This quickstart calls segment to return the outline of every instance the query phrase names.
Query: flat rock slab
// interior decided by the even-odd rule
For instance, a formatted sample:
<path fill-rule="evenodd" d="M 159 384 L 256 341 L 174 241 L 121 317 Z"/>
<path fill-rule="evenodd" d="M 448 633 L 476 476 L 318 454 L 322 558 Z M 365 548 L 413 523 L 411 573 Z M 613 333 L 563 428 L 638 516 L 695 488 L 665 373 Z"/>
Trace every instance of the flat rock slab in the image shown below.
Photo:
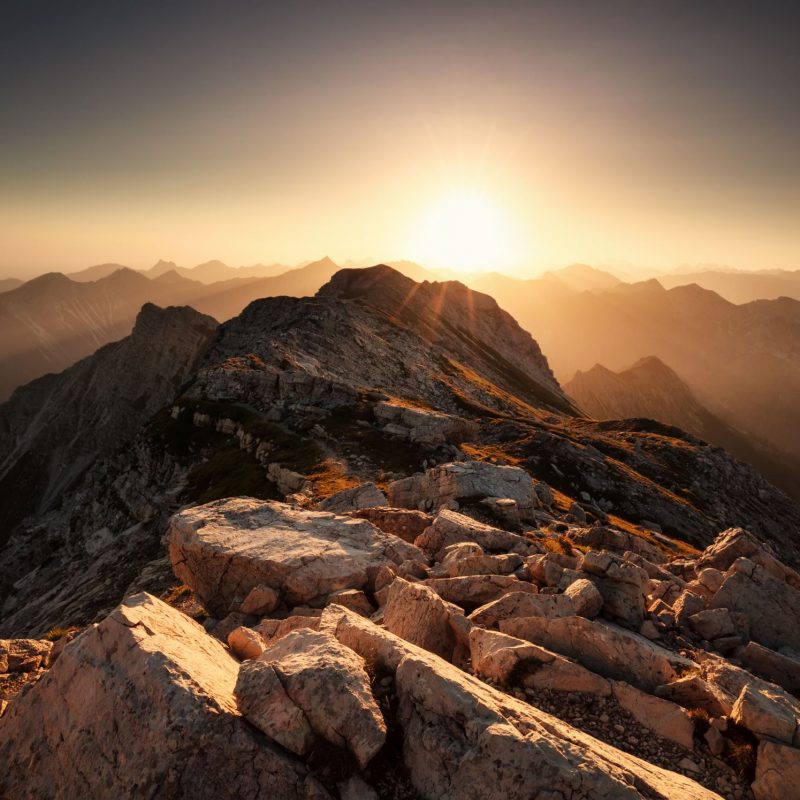
<path fill-rule="evenodd" d="M 14 700 L 0 722 L 0 797 L 55 798 L 163 797 L 232 798 L 265 796 L 309 800 L 328 796 L 298 760 L 258 739 L 237 712 L 233 692 L 240 666 L 221 644 L 185 615 L 144 592 L 128 598 L 101 623 L 91 627 L 67 645 L 53 667 L 24 694 Z"/>
<path fill-rule="evenodd" d="M 511 618 L 500 621 L 500 631 L 534 643 L 575 660 L 594 672 L 609 678 L 626 681 L 650 693 L 658 686 L 677 679 L 679 669 L 687 670 L 695 666 L 693 662 L 656 645 L 643 637 L 605 622 L 593 621 L 577 616 L 551 619 L 531 616 Z"/>
<path fill-rule="evenodd" d="M 320 601 L 332 591 L 367 588 L 371 577 L 382 566 L 401 563 L 407 560 L 425 562 L 425 557 L 417 548 L 363 520 L 325 512 L 304 510 L 281 503 L 259 501 L 248 498 L 231 498 L 188 509 L 177 514 L 172 518 L 167 536 L 170 558 L 176 575 L 194 590 L 208 609 L 218 616 L 223 616 L 242 602 L 253 588 L 262 584 L 275 590 L 289 607 Z"/>

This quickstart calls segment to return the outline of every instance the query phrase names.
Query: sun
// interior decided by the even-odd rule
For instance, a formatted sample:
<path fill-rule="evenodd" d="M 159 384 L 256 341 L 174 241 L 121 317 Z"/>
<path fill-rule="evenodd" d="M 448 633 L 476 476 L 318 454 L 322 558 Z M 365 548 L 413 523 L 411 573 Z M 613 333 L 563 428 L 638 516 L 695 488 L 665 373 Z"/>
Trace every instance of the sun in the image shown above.
<path fill-rule="evenodd" d="M 446 192 L 422 210 L 412 227 L 410 246 L 410 254 L 413 259 L 431 267 L 452 269 L 463 272 L 472 272 L 506 267 L 516 259 L 516 237 L 509 217 L 489 196 L 479 190 L 458 188 Z"/>

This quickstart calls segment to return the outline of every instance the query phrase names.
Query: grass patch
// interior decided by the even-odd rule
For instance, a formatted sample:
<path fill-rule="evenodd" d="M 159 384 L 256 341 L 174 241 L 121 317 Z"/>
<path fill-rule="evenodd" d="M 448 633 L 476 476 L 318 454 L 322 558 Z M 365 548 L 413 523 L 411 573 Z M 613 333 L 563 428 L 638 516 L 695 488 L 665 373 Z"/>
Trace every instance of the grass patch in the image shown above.
<path fill-rule="evenodd" d="M 57 626 L 52 628 L 45 633 L 43 638 L 48 641 L 55 642 L 64 637 L 73 633 L 78 633 L 81 629 L 77 626 L 67 626 L 65 627 Z"/>

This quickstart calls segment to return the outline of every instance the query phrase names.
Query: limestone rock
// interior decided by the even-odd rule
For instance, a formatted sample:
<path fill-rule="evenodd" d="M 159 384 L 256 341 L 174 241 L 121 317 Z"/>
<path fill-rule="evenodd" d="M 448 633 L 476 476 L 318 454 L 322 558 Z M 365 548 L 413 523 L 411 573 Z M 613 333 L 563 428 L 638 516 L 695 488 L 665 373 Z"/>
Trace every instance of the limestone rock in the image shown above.
<path fill-rule="evenodd" d="M 263 616 L 271 613 L 279 604 L 280 598 L 277 592 L 271 587 L 260 584 L 251 589 L 240 606 L 241 613 L 249 615 Z"/>
<path fill-rule="evenodd" d="M 564 595 L 570 598 L 575 609 L 576 615 L 592 618 L 596 617 L 600 612 L 603 606 L 603 597 L 592 581 L 582 578 L 570 584 L 564 591 Z"/>
<path fill-rule="evenodd" d="M 356 589 L 345 589 L 332 593 L 328 598 L 328 603 L 333 603 L 343 606 L 364 616 L 371 616 L 375 610 L 364 592 Z"/>
<path fill-rule="evenodd" d="M 778 684 L 797 697 L 800 697 L 800 656 L 791 655 L 787 652 L 776 652 L 754 642 L 749 642 L 740 653 L 740 658 L 746 667 L 768 681 Z"/>
<path fill-rule="evenodd" d="M 505 553 L 512 551 L 527 554 L 536 550 L 535 545 L 523 537 L 479 522 L 463 514 L 445 509 L 437 515 L 430 526 L 416 539 L 415 544 L 438 560 L 442 558 L 447 547 L 460 542 L 475 542 L 485 551 L 495 551 Z"/>
<path fill-rule="evenodd" d="M 475 673 L 503 684 L 514 681 L 531 688 L 587 693 L 599 696 L 610 695 L 610 682 L 580 665 L 546 649 L 520 639 L 502 633 L 475 627 L 470 632 L 470 652 L 471 664 Z"/>
<path fill-rule="evenodd" d="M 573 659 L 600 675 L 626 681 L 650 693 L 659 685 L 668 683 L 678 677 L 676 669 L 693 667 L 692 662 L 675 654 L 636 634 L 605 622 L 593 621 L 578 616 L 553 619 L 538 617 L 508 619 L 501 625 L 504 632 L 535 643 Z"/>
<path fill-rule="evenodd" d="M 394 402 L 382 401 L 374 405 L 373 412 L 376 420 L 386 428 L 393 426 L 400 436 L 414 442 L 431 445 L 442 444 L 449 442 L 457 444 L 472 438 L 477 434 L 478 426 L 473 422 L 460 417 L 420 408 L 414 408 Z"/>
<path fill-rule="evenodd" d="M 756 778 L 751 787 L 756 800 L 786 800 L 794 794 L 800 784 L 800 749 L 765 739 L 759 742 L 756 765 Z"/>
<path fill-rule="evenodd" d="M 756 734 L 769 737 L 790 744 L 794 741 L 800 715 L 800 703 L 794 703 L 778 693 L 772 693 L 768 689 L 745 685 L 742 690 L 733 707 L 731 715 L 734 721 Z"/>
<path fill-rule="evenodd" d="M 721 587 L 713 597 L 710 605 L 715 608 L 726 608 L 733 612 L 739 612 L 748 621 L 751 638 L 764 646 L 776 649 L 784 646 L 800 651 L 800 591 L 784 580 L 779 579 L 771 570 L 748 559 L 740 559 L 735 562 L 729 570 Z"/>
<path fill-rule="evenodd" d="M 509 498 L 515 500 L 522 518 L 529 518 L 537 504 L 531 477 L 520 467 L 494 465 L 487 462 L 469 461 L 443 464 L 416 475 L 389 484 L 388 494 L 391 505 L 408 508 L 418 508 L 422 506 L 436 510 L 453 500 L 470 499 L 481 500 L 488 497 Z"/>
<path fill-rule="evenodd" d="M 374 483 L 366 483 L 357 487 L 339 492 L 324 499 L 318 506 L 320 510 L 336 513 L 345 513 L 362 509 L 386 506 L 387 502 L 386 496 L 378 488 Z"/>
<path fill-rule="evenodd" d="M 299 756 L 308 755 L 316 739 L 315 734 L 301 708 L 289 698 L 278 675 L 272 665 L 256 660 L 251 660 L 241 666 L 235 689 L 235 694 L 239 710 L 245 718 L 274 741 Z"/>
<path fill-rule="evenodd" d="M 450 577 L 455 577 L 473 575 L 495 575 L 510 574 L 516 571 L 522 564 L 522 558 L 514 553 L 504 555 L 475 555 L 454 560 L 447 564 L 447 571 Z"/>
<path fill-rule="evenodd" d="M 620 751 L 523 702 L 491 688 L 427 652 L 345 610 L 330 606 L 323 614 L 321 626 L 335 634 L 340 641 L 394 674 L 399 704 L 398 716 L 403 738 L 403 756 L 414 786 L 427 800 L 445 797 L 473 800 L 526 800 L 539 797 L 582 797 L 630 800 L 644 796 L 668 797 L 672 800 L 718 800 L 718 796 L 690 779 L 662 769 Z"/>
<path fill-rule="evenodd" d="M 386 629 L 408 641 L 434 653 L 451 661 L 456 641 L 455 635 L 450 623 L 451 613 L 446 604 L 433 590 L 424 585 L 410 583 L 398 577 L 390 586 L 387 599 L 383 612 L 383 621 Z"/>
<path fill-rule="evenodd" d="M 258 632 L 250 628 L 244 626 L 240 626 L 231 631 L 228 635 L 227 642 L 230 649 L 241 661 L 250 660 L 258 658 L 264 650 L 266 646 L 264 639 L 260 636 Z"/>
<path fill-rule="evenodd" d="M 193 589 L 211 611 L 221 616 L 234 604 L 245 598 L 253 588 L 263 584 L 276 590 L 287 604 L 292 606 L 321 600 L 333 591 L 348 588 L 364 588 L 369 584 L 370 574 L 386 564 L 398 564 L 407 559 L 424 561 L 424 556 L 415 547 L 378 529 L 366 521 L 321 512 L 298 509 L 281 503 L 259 501 L 247 498 L 231 498 L 184 510 L 172 518 L 167 536 L 170 556 L 176 575 Z"/>
<path fill-rule="evenodd" d="M 48 640 L 25 639 L 0 639 L 0 674 L 19 672 L 29 672 L 47 665 L 54 644 Z"/>
<path fill-rule="evenodd" d="M 264 619 L 253 629 L 261 636 L 265 643 L 270 643 L 282 638 L 292 632 L 296 630 L 305 628 L 313 630 L 318 629 L 320 620 L 318 616 L 312 616 L 295 614 L 283 619 Z"/>
<path fill-rule="evenodd" d="M 385 742 L 386 728 L 382 715 L 372 695 L 369 678 L 364 669 L 364 659 L 337 641 L 330 633 L 304 629 L 295 631 L 270 645 L 253 665 L 243 665 L 236 687 L 236 697 L 242 712 L 254 723 L 267 721 L 265 733 L 272 735 L 276 728 L 275 720 L 269 718 L 269 710 L 265 709 L 253 719 L 247 709 L 260 708 L 258 699 L 264 697 L 263 688 L 275 685 L 273 679 L 262 675 L 262 665 L 273 670 L 288 700 L 299 709 L 313 732 L 334 745 L 349 750 L 363 769 Z M 281 695 L 278 706 L 291 724 L 292 742 L 305 743 L 303 731 Z"/>
<path fill-rule="evenodd" d="M 482 606 L 470 614 L 468 618 L 475 624 L 490 628 L 496 627 L 504 621 L 513 618 L 519 617 L 538 616 L 552 618 L 568 616 L 573 616 L 576 612 L 573 600 L 565 595 L 549 595 L 513 592 L 504 595 L 498 599 Z"/>
<path fill-rule="evenodd" d="M 426 580 L 425 584 L 447 601 L 458 605 L 464 608 L 475 608 L 510 592 L 523 592 L 535 594 L 537 590 L 535 586 L 512 576 L 492 575 L 482 575 L 451 578 L 434 578 Z"/>
<path fill-rule="evenodd" d="M 377 527 L 385 532 L 397 536 L 407 542 L 413 543 L 433 521 L 433 516 L 417 510 L 402 509 L 387 507 L 377 507 L 375 508 L 363 508 L 350 513 L 355 517 L 368 520 Z"/>
<path fill-rule="evenodd" d="M 693 750 L 694 722 L 687 712 L 677 704 L 641 691 L 623 681 L 614 681 L 613 686 L 613 694 L 622 707 L 630 713 L 643 725 L 652 730 L 660 736 L 675 742 L 685 748 Z"/>
<path fill-rule="evenodd" d="M 734 621 L 728 609 L 716 608 L 701 611 L 688 618 L 689 625 L 703 638 L 709 641 L 723 637 L 734 636 L 736 632 Z"/>
<path fill-rule="evenodd" d="M 259 740 L 239 716 L 233 694 L 239 663 L 195 622 L 148 594 L 132 595 L 98 625 L 89 628 L 68 645 L 52 668 L 33 686 L 11 704 L 0 722 L 0 796 L 50 798 L 101 797 L 172 797 L 227 798 L 254 797 L 262 793 L 275 797 L 313 800 L 329 796 L 300 762 Z"/>

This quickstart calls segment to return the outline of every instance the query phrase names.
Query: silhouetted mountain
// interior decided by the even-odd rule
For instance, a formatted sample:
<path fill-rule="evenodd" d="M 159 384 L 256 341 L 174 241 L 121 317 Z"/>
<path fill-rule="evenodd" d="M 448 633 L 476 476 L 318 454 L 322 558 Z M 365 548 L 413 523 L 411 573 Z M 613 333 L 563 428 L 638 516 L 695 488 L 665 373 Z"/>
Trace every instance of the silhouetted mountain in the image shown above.
<path fill-rule="evenodd" d="M 800 301 L 800 270 L 789 271 L 785 270 L 755 271 L 736 271 L 705 270 L 665 274 L 659 277 L 659 281 L 667 288 L 672 288 L 690 283 L 694 283 L 704 288 L 712 290 L 730 302 L 740 304 L 762 299 L 770 300 L 785 296 Z"/>
<path fill-rule="evenodd" d="M 132 333 L 120 341 L 106 345 L 61 373 L 46 375 L 16 390 L 9 401 L 0 406 L 0 495 L 13 501 L 0 504 L 0 541 L 25 515 L 45 513 L 99 456 L 108 454 L 135 435 L 142 423 L 172 398 L 216 329 L 216 321 L 189 308 L 160 308 L 146 303 L 138 313 Z"/>
<path fill-rule="evenodd" d="M 17 288 L 24 283 L 22 280 L 14 278 L 8 278 L 4 279 L 0 279 L 0 293 L 6 292 Z"/>
<path fill-rule="evenodd" d="M 659 359 L 653 356 L 641 359 L 628 368 L 615 373 L 599 364 L 585 372 L 578 371 L 571 381 L 564 385 L 565 390 L 586 413 L 599 420 L 635 418 L 647 418 L 678 427 L 726 450 L 755 467 L 770 480 L 791 495 L 800 498 L 800 459 L 781 452 L 779 448 L 745 435 L 712 413 L 698 401 L 693 392 L 677 374 Z"/>
<path fill-rule="evenodd" d="M 800 456 L 800 309 L 800 302 L 786 298 L 736 305 L 695 284 L 666 289 L 656 280 L 588 292 L 572 292 L 543 281 L 505 281 L 495 283 L 493 294 L 540 343 L 557 375 L 568 376 L 601 362 L 612 370 L 620 370 L 644 357 L 654 354 L 677 371 L 705 408 L 748 437 L 762 440 L 794 457 Z"/>
<path fill-rule="evenodd" d="M 123 265 L 114 262 L 95 265 L 75 272 L 66 273 L 66 276 L 71 280 L 78 282 L 91 282 L 101 280 L 120 270 L 131 269 Z"/>
<path fill-rule="evenodd" d="M 611 288 L 621 283 L 617 277 L 609 272 L 584 264 L 575 263 L 566 267 L 546 272 L 540 277 L 544 279 L 552 278 L 557 280 L 574 290 L 579 291 Z"/>
<path fill-rule="evenodd" d="M 151 302 L 164 306 L 176 303 L 192 303 L 201 284 L 167 284 L 155 282 L 130 269 L 121 269 L 97 281 L 83 282 L 74 281 L 60 273 L 50 273 L 31 280 L 16 289 L 0 295 L 0 399 L 7 398 L 14 388 L 48 372 L 58 372 L 109 342 L 121 339 L 131 331 L 134 321 L 143 304 Z"/>

